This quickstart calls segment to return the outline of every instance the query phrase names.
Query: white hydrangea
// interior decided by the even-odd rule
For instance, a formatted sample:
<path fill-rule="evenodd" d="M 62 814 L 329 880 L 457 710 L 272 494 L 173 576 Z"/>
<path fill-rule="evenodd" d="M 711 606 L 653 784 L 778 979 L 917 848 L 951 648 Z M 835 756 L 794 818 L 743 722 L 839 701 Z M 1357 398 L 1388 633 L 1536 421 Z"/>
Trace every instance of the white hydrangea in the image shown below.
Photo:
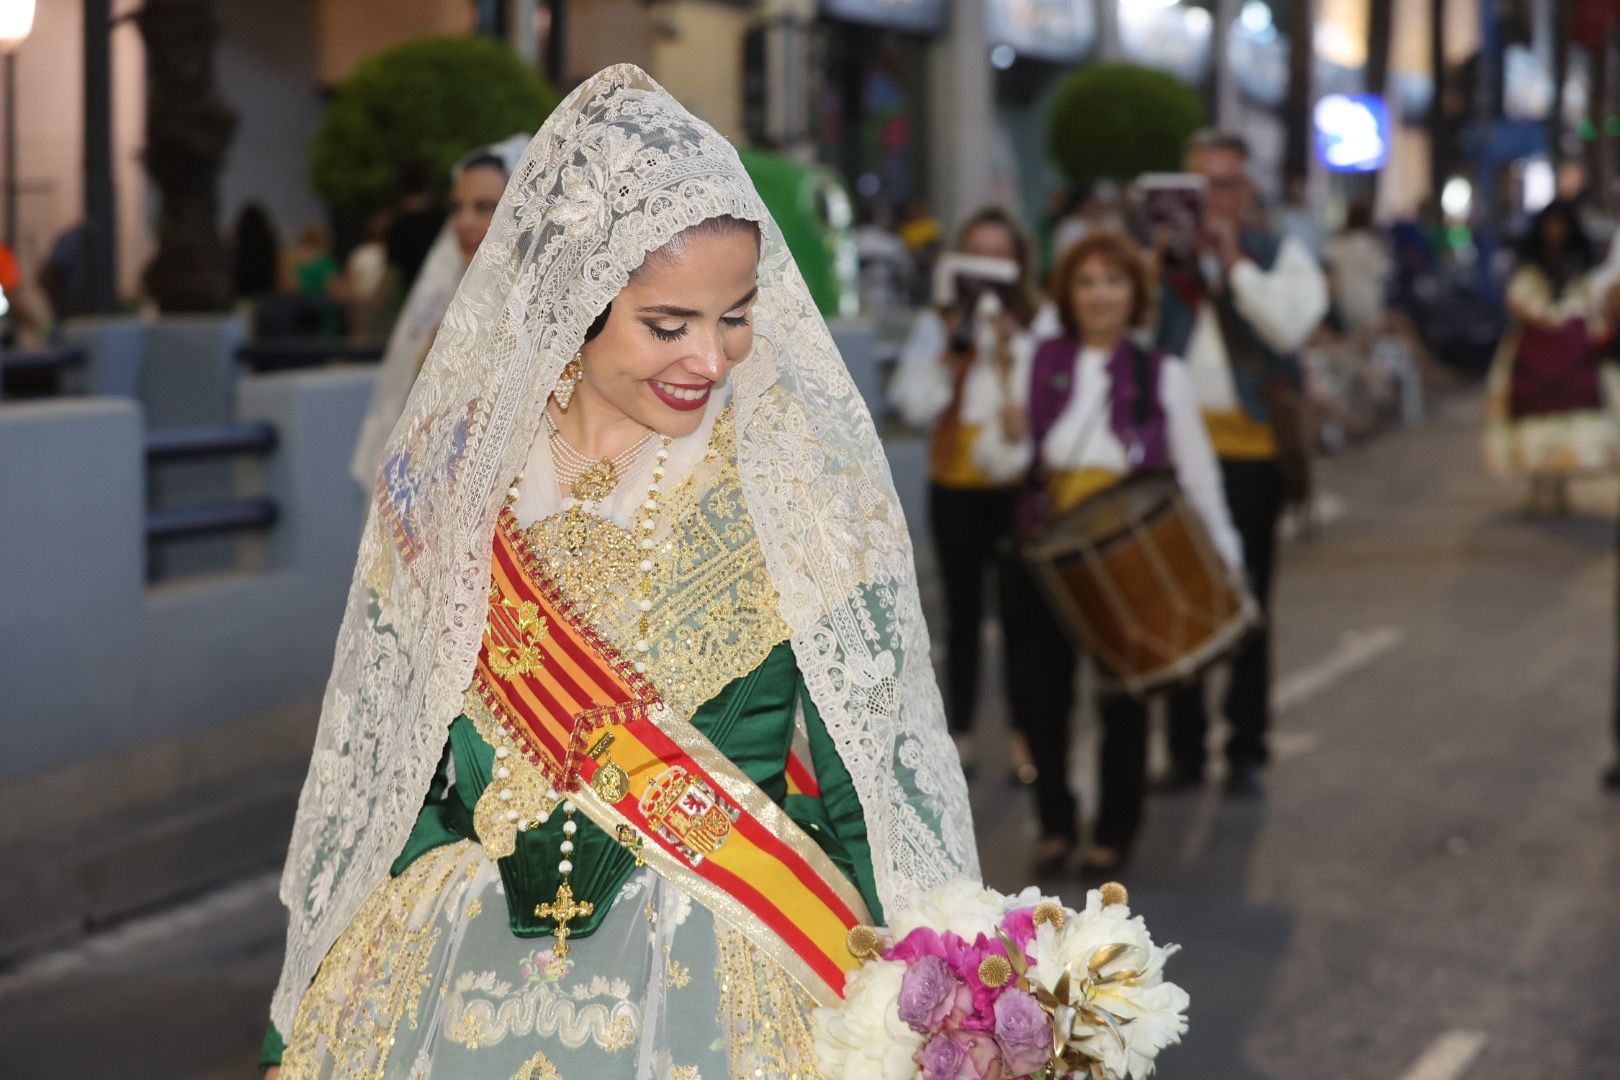
<path fill-rule="evenodd" d="M 950 930 L 971 943 L 980 933 L 993 937 L 1008 903 L 1006 897 L 971 880 L 956 877 L 917 897 L 916 901 L 891 919 L 890 928 L 895 941 L 901 940 L 918 927 L 926 927 L 942 933 Z"/>
<path fill-rule="evenodd" d="M 828 1080 L 912 1080 L 918 1070 L 912 1056 L 922 1047 L 925 1038 L 899 1019 L 897 1002 L 907 965 L 897 961 L 874 960 L 849 974 L 843 1002 L 838 1008 L 816 1008 L 811 1015 L 813 1039 L 821 1073 Z"/>

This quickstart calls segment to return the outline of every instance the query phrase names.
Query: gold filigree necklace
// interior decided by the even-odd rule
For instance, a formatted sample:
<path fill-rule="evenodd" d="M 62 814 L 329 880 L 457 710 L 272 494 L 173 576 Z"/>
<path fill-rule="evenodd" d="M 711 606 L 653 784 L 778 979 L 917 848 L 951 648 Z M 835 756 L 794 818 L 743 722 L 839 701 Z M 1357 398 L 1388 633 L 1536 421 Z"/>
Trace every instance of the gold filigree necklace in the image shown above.
<path fill-rule="evenodd" d="M 574 448 L 562 434 L 548 408 L 543 413 L 555 468 L 560 483 L 566 487 L 579 502 L 599 503 L 610 495 L 623 475 L 653 438 L 651 430 L 634 444 L 611 459 L 593 459 Z"/>

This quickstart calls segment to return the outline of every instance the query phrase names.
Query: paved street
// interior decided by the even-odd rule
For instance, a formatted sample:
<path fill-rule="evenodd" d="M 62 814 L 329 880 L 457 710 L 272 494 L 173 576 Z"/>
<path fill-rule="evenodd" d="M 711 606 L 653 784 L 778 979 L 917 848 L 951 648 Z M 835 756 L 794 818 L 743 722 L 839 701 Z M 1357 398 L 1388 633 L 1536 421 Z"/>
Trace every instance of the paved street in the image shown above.
<path fill-rule="evenodd" d="M 1159 1073 L 1170 1080 L 1452 1080 L 1620 1078 L 1620 800 L 1600 794 L 1595 777 L 1611 753 L 1606 727 L 1615 626 L 1614 512 L 1620 487 L 1598 482 L 1577 489 L 1578 516 L 1553 523 L 1518 516 L 1522 491 L 1481 476 L 1475 451 L 1480 403 L 1470 396 L 1452 402 L 1424 427 L 1348 453 L 1324 467 L 1329 513 L 1317 536 L 1287 548 L 1279 593 L 1279 694 L 1283 705 L 1265 802 L 1228 804 L 1213 795 L 1156 801 L 1127 885 L 1157 934 L 1186 946 L 1169 970 L 1192 993 L 1192 1033 Z M 109 932 L 83 946 L 0 974 L 0 1074 L 11 1080 L 215 1080 L 248 1076 L 278 960 L 280 916 L 268 875 Z M 1024 885 L 1030 824 L 1023 794 L 1004 786 L 1004 764 L 987 760 L 973 791 L 988 877 L 1001 888 Z M 988 718 L 987 737 L 1005 729 L 998 709 Z"/>

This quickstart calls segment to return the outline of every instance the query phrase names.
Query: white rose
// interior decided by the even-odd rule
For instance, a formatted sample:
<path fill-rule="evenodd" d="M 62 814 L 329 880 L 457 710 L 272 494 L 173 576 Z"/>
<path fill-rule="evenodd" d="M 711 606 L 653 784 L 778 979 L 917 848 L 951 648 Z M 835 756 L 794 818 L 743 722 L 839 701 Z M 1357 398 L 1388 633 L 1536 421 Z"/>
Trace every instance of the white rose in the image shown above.
<path fill-rule="evenodd" d="M 847 977 L 844 1000 L 839 1007 L 814 1009 L 811 1018 L 814 1043 L 820 1070 L 826 1080 L 912 1080 L 918 1071 L 912 1056 L 923 1046 L 924 1038 L 898 1018 L 897 1002 L 906 966 L 902 962 L 877 960 L 865 964 Z"/>
<path fill-rule="evenodd" d="M 1097 973 L 1103 976 L 1125 971 L 1140 973 L 1129 980 L 1094 985 L 1089 1003 L 1123 1021 L 1116 1030 L 1106 1025 L 1088 1026 L 1082 1023 L 1074 1029 L 1074 1044 L 1102 1063 L 1109 1077 L 1136 1080 L 1152 1075 L 1155 1057 L 1164 1047 L 1178 1043 L 1188 1027 L 1185 1012 L 1190 1000 L 1183 989 L 1163 979 L 1164 962 L 1179 949 L 1175 946 L 1161 948 L 1154 943 L 1141 917 L 1131 918 L 1128 906 L 1102 904 L 1096 891 L 1090 892 L 1085 910 L 1070 918 L 1061 932 L 1046 924 L 1038 928 L 1034 950 L 1038 961 L 1031 967 L 1030 978 L 1051 990 L 1066 969 L 1073 974 L 1071 985 L 1078 992 L 1087 974 L 1090 960 L 1100 950 L 1116 944 L 1127 947 Z"/>
<path fill-rule="evenodd" d="M 942 933 L 950 930 L 971 943 L 979 933 L 992 937 L 1008 904 L 1007 898 L 969 879 L 960 878 L 949 881 L 923 894 L 904 910 L 891 917 L 890 929 L 897 942 L 919 927 L 926 927 Z"/>

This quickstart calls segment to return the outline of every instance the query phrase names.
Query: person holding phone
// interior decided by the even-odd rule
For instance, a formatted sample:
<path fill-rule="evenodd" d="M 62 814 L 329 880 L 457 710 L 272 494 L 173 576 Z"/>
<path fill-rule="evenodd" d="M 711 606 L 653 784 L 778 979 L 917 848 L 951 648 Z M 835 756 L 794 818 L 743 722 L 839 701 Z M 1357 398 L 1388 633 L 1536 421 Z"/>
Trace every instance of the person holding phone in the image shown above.
<path fill-rule="evenodd" d="M 1000 583 L 1011 548 L 1017 484 L 993 478 L 974 462 L 973 446 L 987 426 L 998 423 L 1015 387 L 1026 374 L 1033 347 L 1028 331 L 1036 307 L 1030 286 L 1031 247 L 1020 225 L 1004 209 L 988 205 L 971 216 L 958 232 L 952 255 L 943 256 L 936 277 L 935 304 L 918 313 L 900 356 L 888 395 L 904 421 L 930 430 L 928 503 L 930 528 L 944 584 L 947 658 L 946 703 L 950 727 L 966 765 L 975 757 L 972 735 L 979 694 L 982 626 L 986 604 L 986 579 L 993 574 Z M 1022 783 L 1033 782 L 1036 770 L 1023 739 L 1015 732 L 1012 748 L 1015 774 Z"/>
<path fill-rule="evenodd" d="M 1185 168 L 1203 181 L 1204 197 L 1199 231 L 1183 253 L 1163 235 L 1155 238 L 1163 269 L 1156 335 L 1157 347 L 1185 358 L 1219 464 L 1230 515 L 1242 541 L 1249 584 L 1265 618 L 1234 656 L 1223 710 L 1232 729 L 1225 746 L 1228 795 L 1253 796 L 1260 794 L 1258 771 L 1268 759 L 1266 739 L 1271 717 L 1271 589 L 1279 523 L 1285 507 L 1309 499 L 1309 455 L 1301 408 L 1302 370 L 1296 353 L 1328 311 L 1328 290 L 1323 270 L 1303 242 L 1257 226 L 1255 187 L 1248 174 L 1248 146 L 1240 135 L 1207 130 L 1192 137 Z M 1172 766 L 1168 789 L 1191 789 L 1204 784 L 1208 714 L 1201 680 L 1173 696 L 1169 707 Z"/>
<path fill-rule="evenodd" d="M 1020 389 L 1021 415 L 981 439 L 974 453 L 990 475 L 1022 478 L 1018 530 L 1028 536 L 1095 494 L 1138 473 L 1173 470 L 1226 565 L 1240 572 L 1243 552 L 1225 503 L 1220 474 L 1185 363 L 1133 340 L 1147 323 L 1153 299 L 1150 272 L 1142 250 L 1124 234 L 1104 229 L 1082 238 L 1059 259 L 1050 290 L 1062 327 L 1061 334 L 1037 346 L 1029 379 Z M 1005 601 L 1009 667 L 1015 723 L 1028 734 L 1036 759 L 1054 766 L 1040 770 L 1033 788 L 1040 829 L 1035 868 L 1038 876 L 1052 878 L 1068 869 L 1078 836 L 1078 802 L 1059 763 L 1068 760 L 1078 656 L 1026 565 L 1019 559 L 1009 575 Z M 1129 857 L 1143 816 L 1147 758 L 1147 701 L 1120 692 L 1098 690 L 1097 706 L 1103 732 L 1097 771 L 1098 812 L 1091 846 L 1083 853 L 1082 874 L 1116 873 Z"/>

